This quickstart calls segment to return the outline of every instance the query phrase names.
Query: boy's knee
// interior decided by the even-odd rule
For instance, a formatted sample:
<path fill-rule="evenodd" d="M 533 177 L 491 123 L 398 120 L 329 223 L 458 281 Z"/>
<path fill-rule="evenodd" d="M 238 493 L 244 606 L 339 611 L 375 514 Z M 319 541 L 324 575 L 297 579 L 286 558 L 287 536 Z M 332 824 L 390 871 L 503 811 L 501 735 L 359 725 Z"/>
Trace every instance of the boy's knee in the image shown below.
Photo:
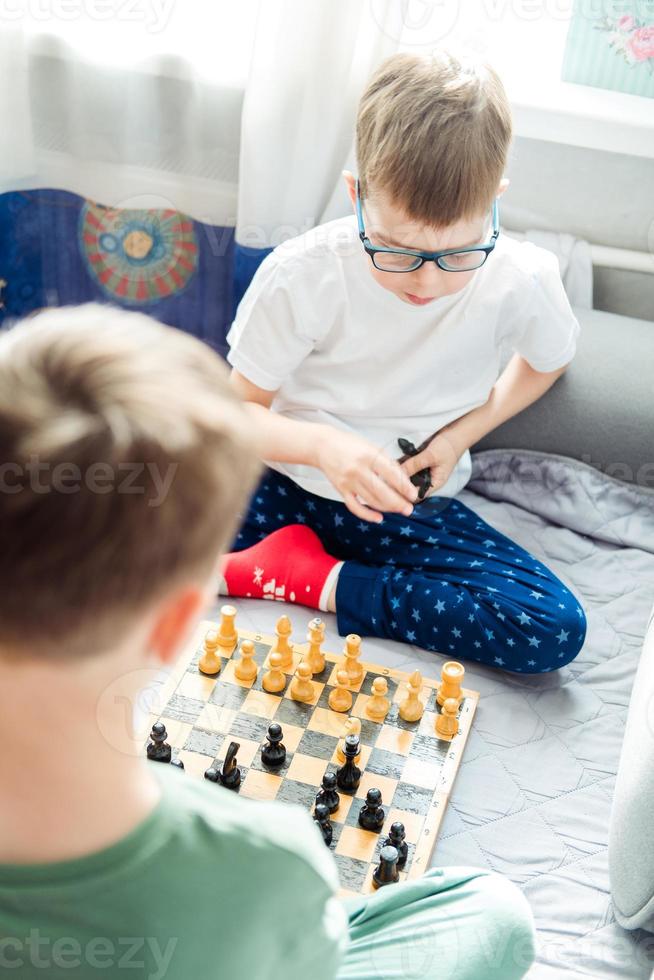
<path fill-rule="evenodd" d="M 474 892 L 478 913 L 470 927 L 472 935 L 464 928 L 468 953 L 474 960 L 465 976 L 482 976 L 487 980 L 517 980 L 525 975 L 535 959 L 535 935 L 533 917 L 529 904 L 520 889 L 507 878 L 494 872 L 478 874 L 474 881 Z"/>
<path fill-rule="evenodd" d="M 566 603 L 564 609 L 557 609 L 557 614 L 549 626 L 547 634 L 541 641 L 541 646 L 538 652 L 539 656 L 530 658 L 524 672 L 535 673 L 549 672 L 565 666 L 574 660 L 580 652 L 584 644 L 587 628 L 587 622 L 585 612 L 573 596 L 572 602 Z"/>

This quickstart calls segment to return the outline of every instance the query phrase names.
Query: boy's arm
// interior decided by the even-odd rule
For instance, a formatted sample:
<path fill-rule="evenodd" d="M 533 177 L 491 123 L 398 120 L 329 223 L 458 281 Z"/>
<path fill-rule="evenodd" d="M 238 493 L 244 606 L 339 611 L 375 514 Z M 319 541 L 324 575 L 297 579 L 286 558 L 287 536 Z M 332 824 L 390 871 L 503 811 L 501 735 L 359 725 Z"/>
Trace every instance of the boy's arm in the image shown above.
<path fill-rule="evenodd" d="M 462 454 L 489 432 L 539 399 L 567 369 L 567 364 L 553 371 L 543 372 L 535 370 L 521 355 L 515 353 L 493 387 L 486 403 L 476 408 L 439 430 L 422 452 L 406 460 L 402 465 L 409 476 L 427 467 L 436 468 L 438 480 L 436 488 L 443 485 Z"/>
<path fill-rule="evenodd" d="M 339 430 L 332 426 L 290 419 L 270 410 L 276 392 L 263 389 L 251 382 L 233 367 L 230 377 L 231 385 L 244 401 L 254 427 L 257 453 L 262 460 L 304 464 L 320 469 L 341 494 L 348 509 L 359 518 L 379 523 L 383 512 L 398 512 L 410 516 L 418 493 L 401 467 L 376 446 L 356 434 Z"/>
<path fill-rule="evenodd" d="M 233 368 L 230 377 L 230 384 L 245 403 L 245 409 L 251 418 L 255 434 L 257 453 L 260 458 L 281 462 L 300 463 L 317 467 L 317 450 L 320 440 L 321 430 L 327 427 L 317 424 L 289 419 L 269 410 L 277 392 L 265 390 L 254 384 Z"/>
<path fill-rule="evenodd" d="M 567 369 L 567 365 L 550 372 L 536 371 L 521 355 L 515 353 L 493 387 L 487 402 L 446 426 L 439 432 L 450 440 L 458 457 L 488 433 L 539 399 Z"/>

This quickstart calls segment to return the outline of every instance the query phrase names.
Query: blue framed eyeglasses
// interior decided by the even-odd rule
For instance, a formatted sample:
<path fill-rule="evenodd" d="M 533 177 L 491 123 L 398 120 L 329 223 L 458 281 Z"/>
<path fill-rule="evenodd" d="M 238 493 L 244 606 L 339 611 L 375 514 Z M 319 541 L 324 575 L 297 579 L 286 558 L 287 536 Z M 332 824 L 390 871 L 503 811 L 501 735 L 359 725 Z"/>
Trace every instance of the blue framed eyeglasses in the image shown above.
<path fill-rule="evenodd" d="M 474 245 L 459 249 L 449 249 L 437 252 L 425 252 L 408 249 L 403 250 L 382 246 L 373 245 L 365 232 L 359 186 L 359 180 L 356 179 L 356 211 L 358 223 L 359 235 L 365 250 L 378 270 L 384 272 L 401 273 L 415 271 L 427 261 L 435 261 L 439 268 L 448 272 L 467 272 L 482 266 L 494 248 L 500 232 L 498 198 L 494 199 L 492 207 L 492 219 L 493 229 L 490 242 L 483 245 Z"/>

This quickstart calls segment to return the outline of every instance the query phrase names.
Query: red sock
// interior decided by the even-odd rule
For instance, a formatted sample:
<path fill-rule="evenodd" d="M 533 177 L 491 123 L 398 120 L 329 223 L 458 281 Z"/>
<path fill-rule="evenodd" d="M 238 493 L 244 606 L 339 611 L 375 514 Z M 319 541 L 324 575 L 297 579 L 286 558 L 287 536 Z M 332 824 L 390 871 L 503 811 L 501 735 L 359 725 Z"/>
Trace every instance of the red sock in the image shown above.
<path fill-rule="evenodd" d="M 222 572 L 226 583 L 226 593 L 230 596 L 251 597 L 293 602 L 326 611 L 328 598 L 343 562 L 327 554 L 318 536 L 307 525 L 295 524 L 283 527 L 249 548 L 225 556 Z"/>

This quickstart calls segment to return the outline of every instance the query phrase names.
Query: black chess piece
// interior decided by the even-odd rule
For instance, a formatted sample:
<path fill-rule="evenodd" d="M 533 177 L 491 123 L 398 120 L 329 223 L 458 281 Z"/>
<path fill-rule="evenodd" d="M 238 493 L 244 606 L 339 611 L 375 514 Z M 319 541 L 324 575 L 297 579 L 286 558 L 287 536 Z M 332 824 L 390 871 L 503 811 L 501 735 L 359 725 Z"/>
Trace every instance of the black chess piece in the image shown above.
<path fill-rule="evenodd" d="M 240 786 L 241 780 L 241 772 L 238 766 L 236 756 L 241 744 L 232 741 L 229 745 L 220 775 L 219 774 L 220 783 L 226 788 L 235 790 Z"/>
<path fill-rule="evenodd" d="M 380 862 L 373 875 L 373 884 L 376 889 L 399 881 L 399 872 L 397 867 L 398 861 L 398 850 L 393 846 L 384 846 L 380 853 Z"/>
<path fill-rule="evenodd" d="M 431 477 L 431 472 L 429 468 L 424 468 L 411 476 L 410 480 L 418 489 L 418 502 L 422 501 L 432 486 Z"/>
<path fill-rule="evenodd" d="M 219 770 L 212 766 L 207 769 L 204 774 L 204 778 L 211 782 L 218 783 L 220 782 L 220 775 Z"/>
<path fill-rule="evenodd" d="M 418 489 L 418 502 L 422 501 L 432 485 L 431 480 L 431 469 L 426 467 L 411 476 L 410 480 Z M 399 460 L 400 464 L 408 458 L 416 455 L 426 447 L 433 437 L 432 436 L 417 447 L 409 440 L 400 437 L 397 441 L 403 455 Z"/>
<path fill-rule="evenodd" d="M 348 793 L 355 793 L 360 783 L 361 775 L 361 771 L 354 761 L 360 750 L 360 741 L 358 736 L 352 734 L 345 736 L 344 745 L 345 763 L 337 769 L 336 780 L 338 788 Z"/>
<path fill-rule="evenodd" d="M 317 803 L 314 812 L 314 821 L 318 826 L 321 832 L 326 845 L 328 846 L 332 843 L 333 835 L 332 825 L 330 819 L 330 813 L 328 808 L 325 804 Z"/>
<path fill-rule="evenodd" d="M 171 765 L 178 768 L 183 771 L 185 768 L 184 764 L 182 760 L 178 758 L 176 758 L 171 760 Z"/>
<path fill-rule="evenodd" d="M 316 804 L 323 804 L 327 806 L 330 814 L 333 814 L 338 809 L 340 802 L 340 798 L 336 788 L 337 783 L 336 774 L 331 771 L 326 771 L 322 779 L 322 787 L 316 796 Z"/>
<path fill-rule="evenodd" d="M 369 831 L 379 832 L 382 828 L 385 818 L 385 812 L 382 806 L 382 798 L 381 791 L 377 788 L 372 788 L 367 791 L 366 801 L 360 809 L 358 820 L 360 826 Z"/>
<path fill-rule="evenodd" d="M 167 737 L 167 732 L 165 726 L 162 722 L 158 722 L 153 725 L 146 751 L 148 759 L 159 762 L 170 763 L 172 755 L 170 744 L 166 742 Z"/>
<path fill-rule="evenodd" d="M 384 846 L 392 846 L 396 848 L 398 852 L 398 860 L 397 865 L 398 869 L 402 869 L 405 865 L 408 857 L 408 846 L 405 839 L 406 836 L 404 824 L 399 821 L 392 823 L 388 837 L 384 840 Z"/>
<path fill-rule="evenodd" d="M 261 748 L 261 758 L 263 763 L 270 768 L 278 768 L 284 764 L 286 757 L 286 749 L 282 742 L 283 734 L 281 725 L 274 723 L 269 726 L 267 734 L 267 743 Z"/>

